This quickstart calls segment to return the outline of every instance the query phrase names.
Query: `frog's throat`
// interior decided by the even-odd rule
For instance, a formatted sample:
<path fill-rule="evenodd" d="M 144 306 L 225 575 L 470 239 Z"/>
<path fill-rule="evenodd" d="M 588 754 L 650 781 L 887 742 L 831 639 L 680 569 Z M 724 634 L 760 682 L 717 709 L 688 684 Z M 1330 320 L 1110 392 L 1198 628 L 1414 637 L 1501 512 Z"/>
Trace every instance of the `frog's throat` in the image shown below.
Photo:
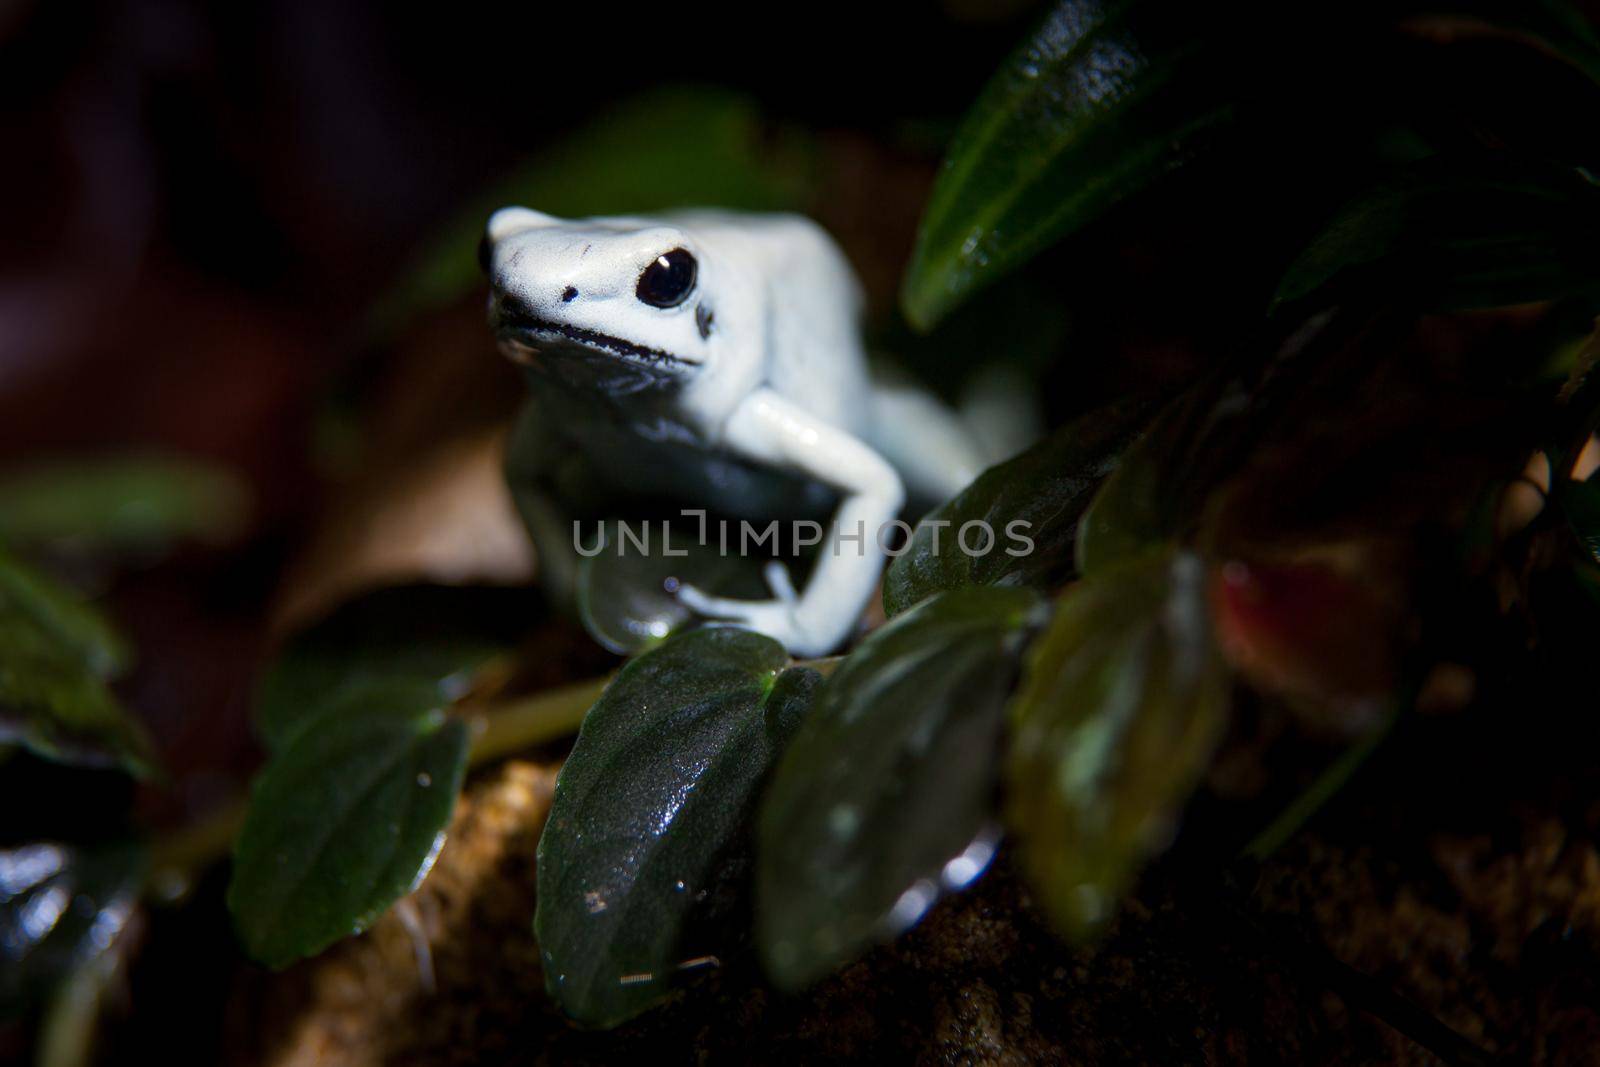
<path fill-rule="evenodd" d="M 499 331 L 509 339 L 536 347 L 541 336 L 557 336 L 584 347 L 622 357 L 650 363 L 670 363 L 691 366 L 699 365 L 700 361 L 686 358 L 660 349 L 643 345 L 596 331 L 544 319 L 520 312 L 513 315 L 504 315 L 499 322 Z"/>

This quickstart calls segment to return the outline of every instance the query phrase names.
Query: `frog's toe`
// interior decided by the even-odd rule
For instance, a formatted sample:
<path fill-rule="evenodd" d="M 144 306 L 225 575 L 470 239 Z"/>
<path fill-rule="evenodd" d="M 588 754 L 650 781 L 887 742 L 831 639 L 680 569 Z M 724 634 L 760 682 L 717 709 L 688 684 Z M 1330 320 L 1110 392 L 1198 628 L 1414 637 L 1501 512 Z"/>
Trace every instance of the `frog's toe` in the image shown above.
<path fill-rule="evenodd" d="M 682 586 L 678 591 L 679 600 L 698 614 L 710 619 L 735 625 L 758 632 L 779 641 L 792 651 L 798 646 L 808 646 L 805 636 L 795 617 L 792 603 L 785 600 L 752 601 L 711 596 L 692 586 Z"/>
<path fill-rule="evenodd" d="M 775 560 L 768 563 L 764 569 L 764 576 L 770 590 L 777 600 L 791 605 L 796 603 L 799 597 L 787 567 L 782 562 Z"/>
<path fill-rule="evenodd" d="M 732 619 L 737 613 L 739 608 L 750 602 L 735 599 L 713 596 L 693 585 L 683 584 L 676 590 L 676 596 L 679 601 L 698 614 L 711 618 L 724 619 Z"/>

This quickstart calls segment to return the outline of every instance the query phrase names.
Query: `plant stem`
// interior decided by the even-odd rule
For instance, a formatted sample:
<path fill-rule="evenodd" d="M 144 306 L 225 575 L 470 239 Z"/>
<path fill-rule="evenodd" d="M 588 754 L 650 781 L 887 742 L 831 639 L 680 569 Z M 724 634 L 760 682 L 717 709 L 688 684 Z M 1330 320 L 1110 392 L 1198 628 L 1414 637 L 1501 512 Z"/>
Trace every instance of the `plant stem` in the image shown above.
<path fill-rule="evenodd" d="M 234 796 L 200 820 L 181 827 L 155 840 L 151 845 L 148 871 L 145 881 L 146 893 L 160 900 L 176 900 L 188 892 L 196 876 L 212 863 L 227 853 L 244 822 L 248 807 L 247 796 Z"/>
<path fill-rule="evenodd" d="M 1325 770 L 1275 818 L 1246 845 L 1241 854 L 1245 858 L 1259 863 L 1271 855 L 1304 826 L 1348 781 L 1389 734 L 1397 716 L 1391 713 L 1384 723 L 1355 745 L 1347 750 Z"/>
<path fill-rule="evenodd" d="M 57 989 L 48 1002 L 39 1026 L 34 1057 L 34 1067 L 87 1067 L 94 1057 L 101 1003 L 117 968 L 119 952 L 113 950 L 79 967 Z"/>
<path fill-rule="evenodd" d="M 600 696 L 612 676 L 606 676 L 562 686 L 504 704 L 484 706 L 470 715 L 474 736 L 469 756 L 469 765 L 477 766 L 570 734 L 576 731 L 588 710 Z"/>

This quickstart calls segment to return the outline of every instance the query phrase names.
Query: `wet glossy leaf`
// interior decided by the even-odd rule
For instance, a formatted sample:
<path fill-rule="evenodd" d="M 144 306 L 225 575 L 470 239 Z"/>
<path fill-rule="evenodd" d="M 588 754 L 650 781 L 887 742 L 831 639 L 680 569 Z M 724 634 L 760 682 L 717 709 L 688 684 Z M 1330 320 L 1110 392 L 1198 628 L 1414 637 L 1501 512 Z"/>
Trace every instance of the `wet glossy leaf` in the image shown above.
<path fill-rule="evenodd" d="M 127 647 L 98 613 L 40 574 L 0 552 L 0 743 L 20 743 L 44 758 L 93 766 L 120 766 L 137 775 L 149 775 L 156 770 L 156 755 L 143 726 L 123 709 L 107 683 L 126 666 Z"/>
<path fill-rule="evenodd" d="M 621 540 L 615 532 L 609 534 L 604 548 L 579 562 L 577 577 L 577 603 L 584 626 L 598 642 L 613 652 L 632 654 L 697 621 L 697 615 L 677 599 L 676 590 L 686 583 L 719 596 L 760 599 L 771 596 L 762 574 L 763 560 L 752 556 L 721 552 L 714 546 L 681 539 L 676 532 L 665 546 L 658 538 L 643 548 Z"/>
<path fill-rule="evenodd" d="M 934 593 L 974 585 L 1030 585 L 1046 589 L 1071 574 L 1079 520 L 1093 493 L 1116 466 L 1117 460 L 1147 419 L 1153 405 L 1145 400 L 1127 400 L 1081 417 L 1021 455 L 989 469 L 960 494 L 922 520 L 905 550 L 891 562 L 884 580 L 884 607 L 892 617 Z M 970 523 L 978 523 L 967 537 L 961 531 Z"/>
<path fill-rule="evenodd" d="M 256 711 L 257 728 L 270 750 L 282 749 L 294 732 L 344 699 L 345 694 L 385 682 L 408 680 L 435 685 L 437 700 L 447 704 L 465 693 L 478 669 L 507 650 L 545 614 L 541 598 L 530 592 L 510 589 L 416 586 L 381 590 L 349 603 L 289 641 L 262 681 Z"/>
<path fill-rule="evenodd" d="M 950 147 L 928 204 L 902 292 L 902 306 L 912 323 L 928 329 L 972 291 L 987 284 L 1180 163 L 1204 135 L 1227 119 L 1236 94 L 1210 34 L 1221 10 L 1217 5 L 1091 0 L 1058 1 L 1035 33 L 1004 63 L 965 118 Z"/>
<path fill-rule="evenodd" d="M 804 187 L 809 147 L 792 137 L 765 137 L 757 107 L 743 96 L 712 89 L 666 89 L 647 94 L 620 106 L 566 141 L 556 144 L 457 213 L 416 259 L 418 265 L 374 311 L 373 330 L 394 329 L 411 315 L 459 300 L 483 282 L 475 252 L 488 216 L 499 207 L 519 204 L 562 217 L 656 212 L 677 207 L 711 206 L 755 210 L 795 208 Z"/>
<path fill-rule="evenodd" d="M 1600 186 L 1577 171 L 1494 158 L 1435 158 L 1410 167 L 1344 206 L 1289 268 L 1273 302 L 1279 305 L 1311 297 L 1333 301 L 1354 288 L 1429 310 L 1482 308 L 1600 293 L 1600 269 L 1592 252 L 1600 236 Z"/>
<path fill-rule="evenodd" d="M 727 952 L 727 938 L 716 938 L 712 912 L 744 871 L 749 822 L 758 790 L 810 702 L 817 679 L 815 672 L 790 667 L 783 647 L 768 637 L 721 626 L 677 635 L 630 662 L 591 710 L 557 782 L 552 809 L 538 848 L 538 901 L 535 926 L 545 963 L 547 988 L 568 1014 L 585 1025 L 612 1026 L 658 1003 L 683 971 L 714 962 L 706 957 Z"/>
<path fill-rule="evenodd" d="M 253 959 L 280 968 L 303 956 L 315 954 L 342 937 L 362 931 L 425 876 L 442 843 L 466 766 L 469 738 L 466 724 L 444 712 L 436 685 L 426 681 L 372 682 L 346 688 L 325 714 L 311 720 L 286 739 L 254 782 L 249 813 L 236 845 L 228 902 L 242 943 Z"/>
<path fill-rule="evenodd" d="M 140 458 L 58 461 L 34 464 L 0 481 L 0 543 L 69 551 L 150 553 L 186 539 L 217 544 L 240 531 L 249 504 L 247 490 L 239 480 L 220 467 L 194 460 L 153 456 Z"/>
<path fill-rule="evenodd" d="M 828 678 L 763 801 L 757 851 L 757 938 L 768 973 L 779 986 L 795 990 L 819 978 L 873 944 L 891 938 L 920 919 L 942 892 L 963 887 L 982 873 L 995 846 L 995 779 L 1004 703 L 1015 678 L 1024 637 L 1040 620 L 1043 600 L 1025 588 L 962 588 L 928 599 L 869 636 Z"/>
<path fill-rule="evenodd" d="M 1025 680 L 1011 709 L 1012 745 L 1006 761 L 1007 825 L 1019 842 L 1023 869 L 1057 927 L 1070 939 L 1086 938 L 1107 918 L 1145 860 L 1165 847 L 1173 835 L 1180 810 L 1202 776 L 1226 722 L 1230 681 L 1210 636 L 1203 565 L 1191 554 L 1157 554 L 1088 577 L 1061 596 L 1052 624 L 1029 651 Z"/>
<path fill-rule="evenodd" d="M 146 862 L 144 849 L 129 842 L 84 848 L 51 843 L 35 843 L 0 851 L 0 1017 L 14 1014 L 50 992 L 55 985 L 108 950 L 124 928 L 136 904 Z"/>

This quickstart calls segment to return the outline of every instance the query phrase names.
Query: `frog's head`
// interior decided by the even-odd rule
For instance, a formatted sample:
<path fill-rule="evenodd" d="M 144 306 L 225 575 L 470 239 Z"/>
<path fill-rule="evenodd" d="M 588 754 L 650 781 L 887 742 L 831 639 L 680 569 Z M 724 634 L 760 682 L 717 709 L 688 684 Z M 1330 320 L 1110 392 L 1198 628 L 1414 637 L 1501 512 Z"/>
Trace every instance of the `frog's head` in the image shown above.
<path fill-rule="evenodd" d="M 594 219 L 567 221 L 517 206 L 498 210 L 490 219 L 479 255 L 492 287 L 490 321 L 507 356 L 520 363 L 573 380 L 583 376 L 603 387 L 627 389 L 627 383 L 685 381 L 701 373 L 713 356 L 714 315 L 706 291 L 709 274 L 693 236 L 672 225 L 640 219 Z"/>

